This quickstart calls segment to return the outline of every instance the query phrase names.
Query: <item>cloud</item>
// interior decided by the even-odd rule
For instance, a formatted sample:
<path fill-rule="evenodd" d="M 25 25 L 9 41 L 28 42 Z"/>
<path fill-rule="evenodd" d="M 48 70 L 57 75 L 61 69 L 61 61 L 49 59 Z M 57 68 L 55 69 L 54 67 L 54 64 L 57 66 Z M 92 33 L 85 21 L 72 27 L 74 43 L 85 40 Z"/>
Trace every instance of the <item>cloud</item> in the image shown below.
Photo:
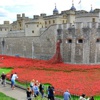
<path fill-rule="evenodd" d="M 11 5 L 9 6 L 14 5 L 14 0 L 2 0 L 2 2 L 0 2 L 0 6 L 4 6 L 2 7 L 6 6 Z"/>
<path fill-rule="evenodd" d="M 5 9 L 1 8 L 0 9 L 0 17 L 7 17 L 7 11 Z"/>
<path fill-rule="evenodd" d="M 0 11 L 0 17 L 6 17 L 7 16 L 6 13 Z"/>
<path fill-rule="evenodd" d="M 64 10 L 69 10 L 71 8 L 72 4 L 72 0 L 64 0 L 66 1 L 58 0 L 2 0 L 2 2 L 0 2 L 0 19 L 2 19 L 2 21 L 7 20 L 15 21 L 16 19 L 16 14 L 20 14 L 25 13 L 25 14 L 27 17 L 31 17 L 32 19 L 33 15 L 40 15 L 42 13 L 47 13 L 45 14 L 49 15 L 53 14 L 53 10 L 55 7 L 55 2 L 57 7 L 57 8 L 59 11 L 59 13 Z M 77 10 L 85 10 L 90 11 L 91 7 L 91 3 L 93 5 L 93 9 L 98 8 L 99 8 L 100 0 L 81 0 L 81 4 L 78 4 L 80 0 L 74 0 L 74 6 L 75 6 Z"/>

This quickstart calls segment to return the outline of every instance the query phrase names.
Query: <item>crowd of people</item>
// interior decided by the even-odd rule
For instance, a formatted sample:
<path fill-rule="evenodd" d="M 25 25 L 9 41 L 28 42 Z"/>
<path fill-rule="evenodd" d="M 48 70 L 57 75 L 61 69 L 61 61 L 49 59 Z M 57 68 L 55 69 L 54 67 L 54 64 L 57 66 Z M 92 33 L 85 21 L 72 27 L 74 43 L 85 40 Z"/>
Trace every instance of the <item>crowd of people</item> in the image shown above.
<path fill-rule="evenodd" d="M 26 100 L 32 100 L 31 97 L 32 96 L 36 97 L 40 94 L 42 99 L 43 97 L 44 99 L 44 88 L 43 84 L 38 83 L 38 81 L 36 81 L 33 79 L 30 83 L 30 87 L 27 88 L 27 97 L 28 99 Z M 55 94 L 55 88 L 54 87 L 50 85 L 50 87 L 49 85 L 47 91 L 48 97 L 47 95 L 48 100 L 55 100 L 54 96 Z M 68 90 L 64 92 L 63 96 L 64 100 L 71 100 L 71 95 L 68 89 L 66 89 Z M 94 98 L 92 95 L 90 98 L 86 98 L 86 96 L 87 95 L 83 94 L 79 97 L 79 100 L 94 100 Z"/>
<path fill-rule="evenodd" d="M 71 100 L 71 95 L 68 89 L 66 92 L 65 90 L 63 97 L 64 95 L 64 100 Z M 87 99 L 85 94 L 82 94 L 79 98 L 79 100 L 94 100 L 94 97 L 92 96 L 88 98 Z"/>
<path fill-rule="evenodd" d="M 49 85 L 47 90 L 45 90 L 44 85 L 40 83 L 36 80 L 33 79 L 30 83 L 30 84 L 29 88 L 28 86 L 26 91 L 27 99 L 28 100 L 32 100 L 32 98 L 37 98 L 40 94 L 41 98 L 42 99 L 43 99 L 45 95 L 44 96 L 44 91 L 47 92 L 47 96 L 48 100 L 55 100 L 54 96 L 55 94 L 55 88 L 53 86 Z M 17 73 L 16 72 L 12 74 L 11 74 L 10 78 L 12 91 L 14 88 L 15 90 L 15 83 L 16 79 L 18 79 Z M 1 78 L 1 83 L 5 88 L 6 84 L 6 79 L 7 75 L 3 72 L 2 71 Z M 68 89 L 66 89 L 68 90 L 64 92 L 63 96 L 64 100 L 71 100 L 71 95 Z M 83 94 L 79 97 L 79 100 L 94 100 L 94 98 L 92 95 L 90 98 L 86 98 L 86 96 L 87 95 Z"/>
<path fill-rule="evenodd" d="M 27 94 L 27 100 L 33 100 L 30 98 L 34 98 L 32 97 L 37 98 L 40 94 L 42 100 L 45 96 L 44 95 L 45 88 L 44 90 L 44 85 L 40 83 L 37 81 L 36 81 L 33 79 L 30 83 L 30 87 L 28 87 L 26 92 Z M 47 95 L 48 100 L 54 100 L 54 97 L 55 91 L 54 87 L 50 85 L 49 87 L 48 85 L 48 88 L 46 92 L 47 92 L 48 96 Z"/>
<path fill-rule="evenodd" d="M 92 95 L 91 97 L 86 99 L 86 95 L 84 94 L 82 94 L 79 99 L 80 100 L 94 100 L 94 97 Z"/>

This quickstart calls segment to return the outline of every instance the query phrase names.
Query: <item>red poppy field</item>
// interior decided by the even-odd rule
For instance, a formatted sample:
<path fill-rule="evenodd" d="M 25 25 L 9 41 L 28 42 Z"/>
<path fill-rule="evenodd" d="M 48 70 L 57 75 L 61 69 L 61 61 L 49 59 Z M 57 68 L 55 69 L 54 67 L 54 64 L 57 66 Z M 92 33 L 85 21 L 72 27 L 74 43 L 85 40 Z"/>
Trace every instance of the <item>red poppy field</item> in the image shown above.
<path fill-rule="evenodd" d="M 84 93 L 88 96 L 95 95 L 100 95 L 100 65 L 80 65 L 66 64 L 62 63 L 58 64 L 51 64 L 46 62 L 48 61 L 34 59 L 30 59 L 17 57 L 6 56 L 4 55 L 0 55 L 0 68 L 13 68 L 13 72 L 17 72 L 19 79 L 18 77 L 18 81 L 22 82 L 26 82 L 26 81 L 30 82 L 33 79 L 37 80 L 42 83 L 48 83 L 52 84 L 55 88 L 56 89 L 63 91 L 63 92 L 67 90 L 65 89 L 69 89 L 71 94 L 82 95 L 80 94 Z M 10 73 L 11 74 L 10 72 L 8 75 L 8 77 Z"/>

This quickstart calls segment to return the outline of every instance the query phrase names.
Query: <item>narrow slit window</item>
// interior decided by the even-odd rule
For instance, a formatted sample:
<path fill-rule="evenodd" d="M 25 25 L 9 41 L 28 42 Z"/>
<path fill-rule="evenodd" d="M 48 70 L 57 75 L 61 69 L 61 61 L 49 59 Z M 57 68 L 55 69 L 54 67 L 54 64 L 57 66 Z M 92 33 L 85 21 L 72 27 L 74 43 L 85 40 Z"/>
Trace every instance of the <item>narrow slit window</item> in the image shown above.
<path fill-rule="evenodd" d="M 72 39 L 68 39 L 68 43 L 72 43 Z"/>
<path fill-rule="evenodd" d="M 100 43 L 100 39 L 98 39 L 97 38 L 96 43 Z"/>
<path fill-rule="evenodd" d="M 66 43 L 72 43 L 72 39 L 68 39 L 67 38 Z"/>
<path fill-rule="evenodd" d="M 83 39 L 78 39 L 77 43 L 83 43 Z"/>

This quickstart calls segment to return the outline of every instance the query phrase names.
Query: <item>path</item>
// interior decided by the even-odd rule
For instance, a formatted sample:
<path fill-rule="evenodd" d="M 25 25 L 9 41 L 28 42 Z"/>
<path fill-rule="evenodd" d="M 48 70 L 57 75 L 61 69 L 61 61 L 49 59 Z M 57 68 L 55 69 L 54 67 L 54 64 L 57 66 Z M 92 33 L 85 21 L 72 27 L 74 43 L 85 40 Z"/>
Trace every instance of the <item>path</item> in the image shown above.
<path fill-rule="evenodd" d="M 16 86 L 14 90 L 12 90 L 9 84 L 6 84 L 6 87 L 5 87 L 0 84 L 0 92 L 1 92 L 7 95 L 8 96 L 15 98 L 17 100 L 28 100 L 26 98 L 26 94 L 25 90 L 21 89 L 17 87 Z M 41 99 L 44 100 L 49 100 L 47 98 L 43 98 L 45 99 Z M 55 100 L 60 100 L 56 98 Z M 33 100 L 34 100 L 34 99 L 33 98 Z"/>
<path fill-rule="evenodd" d="M 25 90 L 23 90 L 19 88 L 15 88 L 15 90 L 12 90 L 10 86 L 10 85 L 7 84 L 6 87 L 5 87 L 0 84 L 0 92 L 1 92 L 7 95 L 8 96 L 12 97 L 18 100 L 26 100 L 26 95 Z"/>

